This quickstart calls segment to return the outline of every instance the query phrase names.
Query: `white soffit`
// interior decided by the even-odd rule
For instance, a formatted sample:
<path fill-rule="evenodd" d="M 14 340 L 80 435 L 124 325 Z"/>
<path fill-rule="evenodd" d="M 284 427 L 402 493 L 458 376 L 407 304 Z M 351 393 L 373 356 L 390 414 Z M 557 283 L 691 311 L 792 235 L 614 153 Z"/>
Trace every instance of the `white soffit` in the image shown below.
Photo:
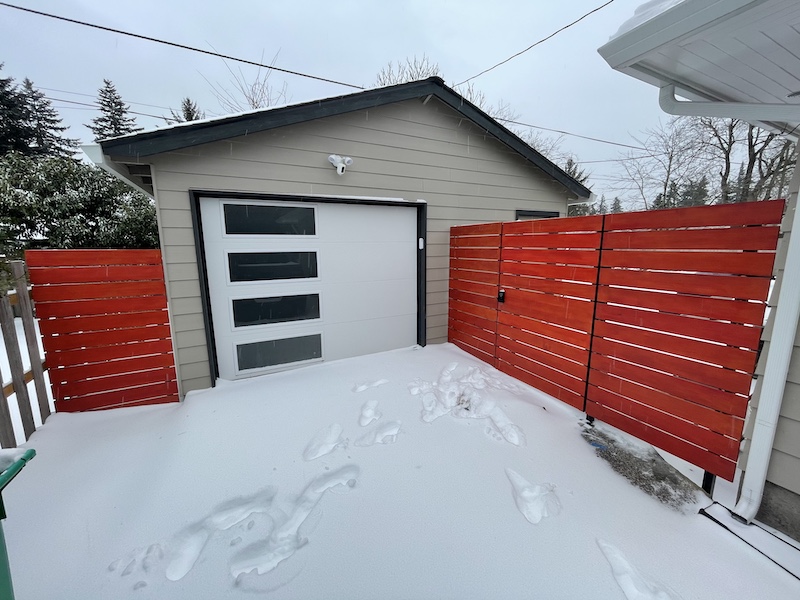
<path fill-rule="evenodd" d="M 642 5 L 655 15 L 648 19 L 634 18 L 620 28 L 620 32 L 599 49 L 599 53 L 614 69 L 656 86 L 674 85 L 681 97 L 696 101 L 712 101 L 734 103 L 779 105 L 797 107 L 797 113 L 784 120 L 772 120 L 765 116 L 759 121 L 773 129 L 796 138 L 800 127 L 800 96 L 789 96 L 800 91 L 800 3 L 796 0 L 685 0 L 677 4 L 668 3 L 665 11 L 651 10 L 659 2 Z M 647 17 L 647 11 L 639 10 L 640 15 Z"/>

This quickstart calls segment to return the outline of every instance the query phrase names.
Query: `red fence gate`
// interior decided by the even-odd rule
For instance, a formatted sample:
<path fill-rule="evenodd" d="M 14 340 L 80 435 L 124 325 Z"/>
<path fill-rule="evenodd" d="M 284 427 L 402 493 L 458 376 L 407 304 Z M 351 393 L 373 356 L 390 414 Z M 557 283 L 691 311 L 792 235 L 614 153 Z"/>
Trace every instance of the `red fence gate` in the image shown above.
<path fill-rule="evenodd" d="M 761 331 L 784 201 L 766 202 L 587 217 L 456 227 L 452 228 L 449 339 L 477 357 L 567 403 L 729 480 L 733 478 Z"/>
<path fill-rule="evenodd" d="M 57 411 L 78 411 L 179 401 L 160 250 L 41 250 L 25 252 L 32 285 L 32 291 Z"/>

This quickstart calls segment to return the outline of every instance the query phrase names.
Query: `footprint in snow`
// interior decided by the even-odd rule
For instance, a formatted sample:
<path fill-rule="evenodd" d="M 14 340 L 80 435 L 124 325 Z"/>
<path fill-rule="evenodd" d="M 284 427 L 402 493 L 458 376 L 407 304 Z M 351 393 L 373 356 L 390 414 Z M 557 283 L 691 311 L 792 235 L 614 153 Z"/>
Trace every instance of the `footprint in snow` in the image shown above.
<path fill-rule="evenodd" d="M 379 419 L 382 415 L 377 410 L 378 400 L 368 400 L 362 407 L 359 422 L 360 426 L 364 427 L 368 425 L 372 422 Z"/>
<path fill-rule="evenodd" d="M 338 447 L 345 444 L 345 440 L 342 439 L 342 427 L 338 424 L 333 424 L 324 428 L 317 432 L 307 445 L 303 453 L 303 457 L 306 461 L 310 461 L 330 453 Z"/>
<path fill-rule="evenodd" d="M 308 539 L 302 533 L 301 528 L 309 516 L 319 503 L 326 491 L 341 486 L 352 488 L 356 485 L 356 479 L 359 475 L 359 468 L 354 465 L 347 465 L 334 472 L 320 476 L 311 481 L 294 504 L 293 509 L 280 524 L 275 527 L 267 539 L 250 545 L 239 551 L 232 561 L 230 572 L 239 585 L 243 577 L 253 574 L 261 576 L 273 571 L 284 561 L 291 557 L 296 551 L 308 543 Z"/>
<path fill-rule="evenodd" d="M 356 384 L 353 388 L 353 392 L 358 393 L 365 391 L 368 389 L 380 386 L 390 382 L 386 379 L 381 379 L 371 382 L 365 382 L 360 384 Z"/>
<path fill-rule="evenodd" d="M 681 600 L 680 596 L 674 590 L 659 582 L 648 579 L 641 575 L 635 567 L 631 565 L 619 549 L 602 540 L 596 539 L 597 543 L 611 567 L 613 576 L 622 590 L 627 600 Z"/>
<path fill-rule="evenodd" d="M 401 422 L 397 421 L 391 421 L 386 423 L 380 424 L 375 427 L 356 440 L 355 445 L 362 447 L 371 446 L 375 444 L 385 444 L 394 443 L 400 431 Z"/>
<path fill-rule="evenodd" d="M 119 572 L 121 577 L 127 577 L 133 574 L 137 575 L 133 589 L 138 590 L 148 585 L 147 581 L 139 578 L 148 576 L 165 561 L 164 576 L 171 581 L 178 581 L 187 575 L 197 562 L 211 537 L 217 532 L 227 530 L 245 521 L 254 514 L 267 512 L 270 508 L 276 492 L 276 488 L 270 487 L 251 496 L 232 500 L 219 505 L 205 518 L 190 525 L 181 530 L 167 542 L 152 544 L 145 549 L 136 549 L 127 558 L 114 560 L 108 567 L 108 572 Z"/>
<path fill-rule="evenodd" d="M 558 515 L 561 510 L 561 504 L 555 493 L 555 485 L 548 483 L 533 485 L 512 469 L 506 467 L 506 474 L 512 486 L 512 492 L 517 508 L 530 523 L 537 524 L 545 517 Z"/>

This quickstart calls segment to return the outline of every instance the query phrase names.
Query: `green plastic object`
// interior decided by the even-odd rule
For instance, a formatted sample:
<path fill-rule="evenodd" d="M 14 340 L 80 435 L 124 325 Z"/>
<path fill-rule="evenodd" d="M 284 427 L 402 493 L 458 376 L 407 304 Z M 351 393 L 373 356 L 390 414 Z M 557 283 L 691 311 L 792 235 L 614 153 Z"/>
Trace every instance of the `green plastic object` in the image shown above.
<path fill-rule="evenodd" d="M 14 600 L 14 595 L 9 562 L 6 544 L 2 526 L 2 521 L 0 520 L 0 600 Z M 16 461 L 13 463 L 0 474 L 0 519 L 5 519 L 6 515 L 4 504 L 2 497 L 2 491 L 10 482 L 36 454 L 35 450 L 29 449 Z"/>

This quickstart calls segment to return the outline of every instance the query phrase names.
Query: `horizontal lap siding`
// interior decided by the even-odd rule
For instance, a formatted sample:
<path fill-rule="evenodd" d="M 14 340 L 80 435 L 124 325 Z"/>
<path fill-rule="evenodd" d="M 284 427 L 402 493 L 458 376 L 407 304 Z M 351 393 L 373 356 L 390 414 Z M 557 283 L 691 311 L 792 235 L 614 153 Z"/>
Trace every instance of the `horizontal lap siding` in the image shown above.
<path fill-rule="evenodd" d="M 448 335 L 448 340 L 473 355 L 490 364 L 495 366 L 495 345 L 497 326 L 497 302 L 501 232 L 501 223 L 484 225 L 470 225 L 451 228 Z"/>
<path fill-rule="evenodd" d="M 734 475 L 774 260 L 783 201 L 611 215 L 606 217 L 593 351 L 587 396 L 587 413 L 640 437 L 728 480 Z"/>
<path fill-rule="evenodd" d="M 514 219 L 516 210 L 546 210 L 566 214 L 567 192 L 534 166 L 434 98 L 427 105 L 415 100 L 291 126 L 152 157 L 152 162 L 171 306 L 175 299 L 200 299 L 188 189 L 261 193 L 399 198 L 413 202 L 423 198 L 428 204 L 427 260 L 427 343 L 445 342 L 447 338 L 449 246 L 450 226 Z M 184 304 L 184 314 L 192 317 L 174 328 L 176 351 L 191 350 L 192 361 L 201 356 L 206 343 L 197 335 L 205 327 L 197 302 L 193 313 Z M 185 364 L 192 377 L 183 377 L 183 358 L 178 366 L 183 392 L 212 385 L 206 359 Z M 355 160 L 344 176 L 338 176 L 326 160 L 330 153 L 350 156 Z"/>
<path fill-rule="evenodd" d="M 47 250 L 26 252 L 26 258 L 57 411 L 77 411 L 178 401 L 178 390 L 160 250 Z"/>
<path fill-rule="evenodd" d="M 524 221 L 503 224 L 503 242 L 500 287 L 505 291 L 505 302 L 500 304 L 497 344 L 497 368 L 579 409 L 583 409 L 594 308 L 595 287 L 601 240 L 602 217 L 592 217 Z"/>

